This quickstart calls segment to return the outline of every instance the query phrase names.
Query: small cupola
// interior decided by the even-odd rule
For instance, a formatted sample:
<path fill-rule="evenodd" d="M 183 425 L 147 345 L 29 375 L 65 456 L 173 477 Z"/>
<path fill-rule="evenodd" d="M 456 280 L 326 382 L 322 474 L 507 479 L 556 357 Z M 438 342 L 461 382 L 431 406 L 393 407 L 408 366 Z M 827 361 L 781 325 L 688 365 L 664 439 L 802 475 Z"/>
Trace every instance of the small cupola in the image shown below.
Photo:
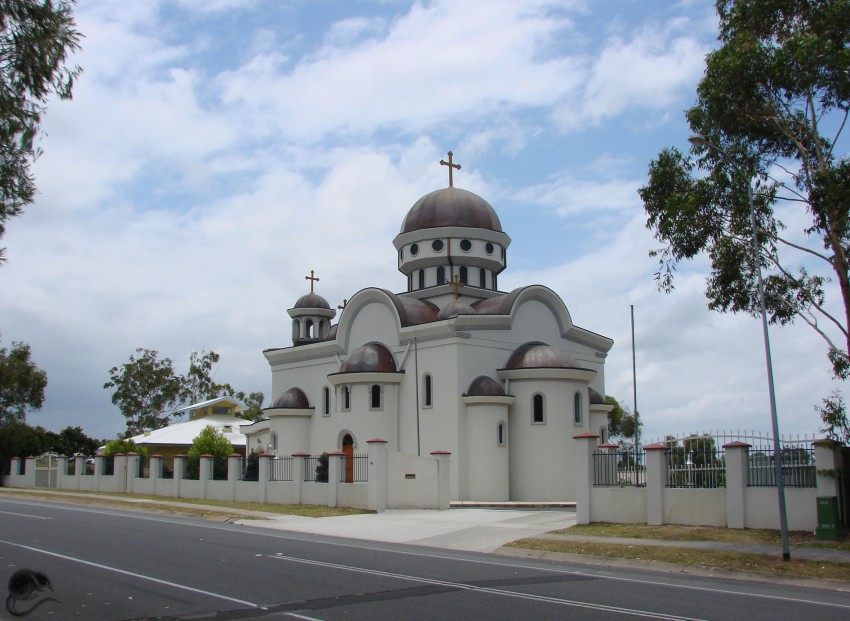
<path fill-rule="evenodd" d="M 320 279 L 314 275 L 314 270 L 311 270 L 310 275 L 304 278 L 310 281 L 310 292 L 299 299 L 292 308 L 287 311 L 292 320 L 292 339 L 295 346 L 310 344 L 327 340 L 331 330 L 331 320 L 335 317 L 336 313 L 325 299 L 314 291 L 314 286 Z"/>

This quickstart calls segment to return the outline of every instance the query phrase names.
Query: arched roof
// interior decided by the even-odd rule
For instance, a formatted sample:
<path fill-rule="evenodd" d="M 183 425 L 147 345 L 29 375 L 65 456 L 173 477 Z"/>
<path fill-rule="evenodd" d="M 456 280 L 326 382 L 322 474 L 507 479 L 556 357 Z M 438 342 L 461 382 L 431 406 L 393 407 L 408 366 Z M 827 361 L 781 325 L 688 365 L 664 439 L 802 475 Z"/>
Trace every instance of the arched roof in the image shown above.
<path fill-rule="evenodd" d="M 281 396 L 277 398 L 269 409 L 306 409 L 311 407 L 305 393 L 300 388 L 294 387 L 286 391 Z"/>
<path fill-rule="evenodd" d="M 482 375 L 474 379 L 470 384 L 465 396 L 505 396 L 505 391 L 502 384 L 488 376 Z"/>
<path fill-rule="evenodd" d="M 294 306 L 295 309 L 323 309 L 330 310 L 330 305 L 323 297 L 315 293 L 312 292 L 305 295 L 298 299 Z"/>
<path fill-rule="evenodd" d="M 387 347 L 380 343 L 376 342 L 370 342 L 356 349 L 350 354 L 348 359 L 341 365 L 339 373 L 365 373 L 369 372 L 390 373 L 398 372 L 394 357 Z"/>
<path fill-rule="evenodd" d="M 475 314 L 475 311 L 467 304 L 459 300 L 452 300 L 437 314 L 437 319 L 440 320 L 450 319 L 459 315 L 470 315 Z"/>
<path fill-rule="evenodd" d="M 409 211 L 402 224 L 400 233 L 402 234 L 417 230 L 441 227 L 469 227 L 486 229 L 502 232 L 501 223 L 494 209 L 486 200 L 469 191 L 454 187 L 448 187 L 429 193 L 418 200 Z"/>
<path fill-rule="evenodd" d="M 597 391 L 592 388 L 589 388 L 589 405 L 601 405 L 605 404 L 605 400 L 603 396 Z"/>
<path fill-rule="evenodd" d="M 572 368 L 579 369 L 583 368 L 573 359 L 565 353 L 541 342 L 530 342 L 522 345 L 515 350 L 507 361 L 505 370 L 546 368 Z"/>

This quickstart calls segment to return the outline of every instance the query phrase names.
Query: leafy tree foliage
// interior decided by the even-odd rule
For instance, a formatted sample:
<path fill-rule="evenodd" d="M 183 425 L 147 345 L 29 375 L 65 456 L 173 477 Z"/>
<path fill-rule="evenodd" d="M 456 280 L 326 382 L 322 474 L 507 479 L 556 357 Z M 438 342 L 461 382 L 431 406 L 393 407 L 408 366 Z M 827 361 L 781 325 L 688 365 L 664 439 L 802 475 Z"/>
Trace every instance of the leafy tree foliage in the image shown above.
<path fill-rule="evenodd" d="M 199 470 L 199 460 L 202 455 L 212 455 L 215 459 L 213 465 L 215 478 L 226 478 L 227 466 L 226 458 L 234 452 L 232 445 L 221 430 L 211 426 L 206 426 L 193 441 L 192 445 L 188 450 L 187 468 L 191 478 L 196 478 Z"/>
<path fill-rule="evenodd" d="M 221 356 L 214 351 L 197 353 L 193 351 L 190 356 L 189 367 L 187 374 L 181 377 L 180 401 L 185 404 L 190 404 L 231 394 L 232 390 L 228 385 L 221 385 L 214 382 L 213 377 L 213 366 L 219 362 Z M 230 388 L 230 392 L 224 392 Z"/>
<path fill-rule="evenodd" d="M 823 399 L 822 406 L 814 408 L 819 412 L 824 426 L 819 430 L 830 438 L 846 445 L 850 440 L 850 422 L 848 418 L 844 401 L 842 395 L 837 391 L 833 391 L 829 397 Z"/>
<path fill-rule="evenodd" d="M 30 359 L 30 348 L 28 344 L 19 342 L 13 342 L 11 350 L 0 348 L 0 426 L 12 423 L 25 423 L 27 407 L 36 410 L 41 409 L 44 399 L 44 393 L 47 383 L 47 375 Z"/>
<path fill-rule="evenodd" d="M 47 450 L 45 439 L 45 430 L 40 427 L 34 428 L 24 423 L 13 421 L 0 425 L 0 472 L 7 473 L 9 469 L 9 462 L 12 457 L 23 457 L 39 455 Z"/>
<path fill-rule="evenodd" d="M 605 404 L 613 406 L 611 410 L 608 414 L 608 432 L 611 440 L 623 445 L 633 446 L 636 428 L 636 419 L 628 407 L 621 404 L 613 396 L 605 395 Z M 637 423 L 642 428 L 643 424 L 638 419 Z"/>
<path fill-rule="evenodd" d="M 22 212 L 24 206 L 32 202 L 36 187 L 29 167 L 39 151 L 35 146 L 47 100 L 54 94 L 65 100 L 71 97 L 73 83 L 81 68 L 67 66 L 68 57 L 78 46 L 79 36 L 71 12 L 73 2 L 46 0 L 0 0 L 0 238 L 4 234 L 6 221 Z M 4 260 L 0 249 L 0 263 Z"/>
<path fill-rule="evenodd" d="M 133 452 L 143 456 L 147 456 L 147 447 L 136 445 L 131 439 L 115 439 L 107 442 L 102 450 L 102 454 L 106 456 L 111 456 L 120 453 L 126 454 Z"/>
<path fill-rule="evenodd" d="M 172 361 L 168 358 L 158 359 L 158 351 L 138 348 L 131 356 L 128 363 L 110 369 L 110 380 L 103 385 L 105 389 L 114 388 L 112 403 L 119 407 L 127 422 L 128 435 L 138 435 L 147 428 L 156 429 L 167 425 L 178 403 L 182 384 L 179 377 L 175 374 Z"/>
<path fill-rule="evenodd" d="M 93 455 L 103 443 L 99 440 L 87 436 L 79 426 L 75 427 L 68 426 L 60 431 L 58 434 L 49 434 L 52 436 L 50 449 L 60 454 L 68 456 L 78 454 Z"/>
<path fill-rule="evenodd" d="M 247 395 L 244 392 L 240 391 L 232 395 L 246 404 L 249 408 L 239 413 L 239 416 L 247 420 L 256 421 L 261 420 L 263 416 L 263 412 L 262 407 L 264 399 L 264 392 L 252 392 Z"/>
<path fill-rule="evenodd" d="M 685 113 L 692 131 L 703 135 L 711 146 L 694 146 L 695 159 L 673 148 L 665 149 L 650 166 L 648 184 L 639 191 L 648 217 L 647 225 L 663 245 L 651 253 L 659 258 L 658 287 L 672 291 L 677 263 L 707 252 L 712 268 L 705 291 L 711 310 L 760 314 L 756 284 L 758 264 L 766 271 L 765 292 L 771 323 L 783 325 L 801 318 L 826 342 L 833 373 L 845 380 L 850 372 L 850 272 L 847 267 L 850 242 L 850 159 L 836 151 L 850 110 L 850 3 L 844 0 L 716 0 L 720 23 L 720 47 L 706 57 L 706 71 L 698 87 L 696 105 Z M 843 312 L 835 315 L 830 312 L 828 281 L 837 283 Z M 751 188 L 757 216 L 757 260 L 753 254 L 749 202 Z"/>

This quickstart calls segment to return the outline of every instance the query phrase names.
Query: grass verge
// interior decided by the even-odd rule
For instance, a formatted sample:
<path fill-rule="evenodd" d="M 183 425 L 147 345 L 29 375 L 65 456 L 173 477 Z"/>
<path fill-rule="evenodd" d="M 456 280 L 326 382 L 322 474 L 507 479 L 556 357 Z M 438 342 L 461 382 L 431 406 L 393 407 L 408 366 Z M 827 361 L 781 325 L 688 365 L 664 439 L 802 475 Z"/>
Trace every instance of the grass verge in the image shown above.
<path fill-rule="evenodd" d="M 781 544 L 780 531 L 765 529 L 736 529 L 694 526 L 669 525 L 657 526 L 635 524 L 591 523 L 555 531 L 552 534 L 649 539 L 684 541 L 709 541 L 756 544 Z M 850 550 L 850 541 L 817 541 L 813 533 L 802 531 L 794 531 L 788 534 L 792 546 L 817 547 L 844 550 Z"/>
<path fill-rule="evenodd" d="M 48 500 L 60 497 L 62 501 L 117 506 L 124 508 L 147 509 L 191 514 L 196 516 L 249 519 L 263 519 L 244 513 L 248 511 L 258 511 L 266 513 L 316 518 L 374 513 L 374 511 L 315 505 L 293 505 L 269 503 L 255 503 L 178 498 L 136 494 L 76 491 L 72 492 L 56 490 L 30 490 L 26 493 L 27 497 Z M 0 488 L 0 493 L 13 494 L 21 490 Z M 214 506 L 216 510 L 191 505 Z M 180 503 L 181 506 L 173 506 L 174 502 Z"/>
<path fill-rule="evenodd" d="M 545 540 L 529 538 L 513 542 L 505 546 L 541 551 L 588 555 L 606 558 L 636 559 L 727 570 L 758 572 L 764 574 L 850 581 L 850 564 L 792 559 L 786 562 L 775 556 L 723 551 L 708 551 L 683 548 L 671 548 L 654 546 L 624 545 Z"/>

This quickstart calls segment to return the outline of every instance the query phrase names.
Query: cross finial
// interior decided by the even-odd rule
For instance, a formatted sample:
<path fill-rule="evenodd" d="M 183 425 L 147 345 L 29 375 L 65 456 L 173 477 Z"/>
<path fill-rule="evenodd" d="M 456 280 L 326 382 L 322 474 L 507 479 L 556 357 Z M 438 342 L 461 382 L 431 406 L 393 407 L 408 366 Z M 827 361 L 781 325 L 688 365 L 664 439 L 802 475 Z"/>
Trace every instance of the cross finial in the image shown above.
<path fill-rule="evenodd" d="M 453 169 L 461 170 L 461 165 L 453 163 L 452 160 L 453 155 L 452 151 L 448 151 L 448 161 L 440 160 L 440 165 L 448 166 L 449 174 L 449 187 L 453 187 Z"/>
<path fill-rule="evenodd" d="M 455 273 L 452 280 L 448 284 L 454 288 L 454 301 L 458 303 L 459 297 L 459 289 L 464 287 L 464 285 L 459 279 Z"/>
<path fill-rule="evenodd" d="M 314 276 L 314 270 L 311 270 L 310 275 L 311 276 L 305 276 L 305 279 L 310 280 L 311 293 L 314 293 L 314 283 L 319 281 L 320 279 L 319 278 Z"/>
<path fill-rule="evenodd" d="M 347 305 L 347 299 L 344 299 L 341 305 L 338 305 L 338 309 L 343 310 L 344 310 Z"/>

